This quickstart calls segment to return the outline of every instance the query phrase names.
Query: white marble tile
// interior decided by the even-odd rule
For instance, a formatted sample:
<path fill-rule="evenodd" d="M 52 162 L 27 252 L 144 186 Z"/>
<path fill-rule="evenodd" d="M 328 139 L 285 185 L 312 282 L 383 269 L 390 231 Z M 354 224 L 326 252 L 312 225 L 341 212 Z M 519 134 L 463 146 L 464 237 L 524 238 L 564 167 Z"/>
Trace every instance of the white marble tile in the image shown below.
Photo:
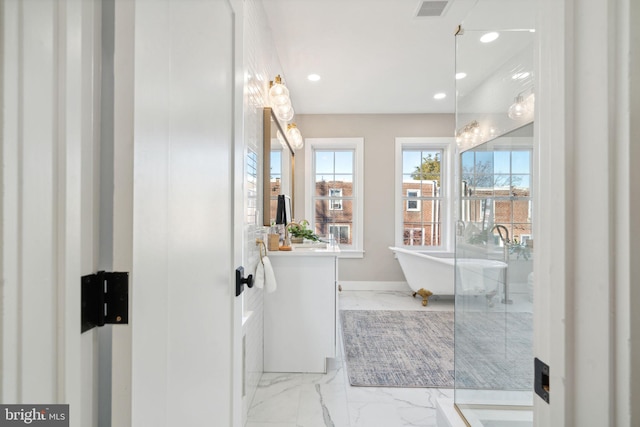
<path fill-rule="evenodd" d="M 327 374 L 281 374 L 267 373 L 263 375 L 250 410 L 248 427 L 390 427 L 413 426 L 436 427 L 437 399 L 453 399 L 454 389 L 363 387 L 353 387 L 348 383 L 341 333 L 338 334 L 336 357 L 328 360 Z M 340 309 L 393 310 L 453 310 L 453 299 L 432 300 L 426 308 L 421 306 L 421 300 L 415 299 L 403 292 L 389 292 L 345 291 L 340 294 Z M 514 294 L 515 304 L 500 309 L 519 309 L 525 306 L 519 297 Z"/>
<path fill-rule="evenodd" d="M 332 384 L 328 385 L 320 384 L 314 384 L 310 390 L 306 388 L 301 392 L 300 405 L 297 422 L 298 426 L 311 427 L 349 427 L 350 423 L 346 393 L 344 384 Z"/>
<path fill-rule="evenodd" d="M 248 421 L 255 422 L 264 422 L 295 423 L 297 418 L 302 388 L 302 374 L 277 374 L 265 373 L 262 378 L 258 386 L 248 413 Z"/>
<path fill-rule="evenodd" d="M 396 427 L 407 426 L 436 427 L 436 411 L 433 409 L 410 405 L 394 403 L 350 402 L 349 408 L 351 427 L 387 427 L 392 426 Z"/>

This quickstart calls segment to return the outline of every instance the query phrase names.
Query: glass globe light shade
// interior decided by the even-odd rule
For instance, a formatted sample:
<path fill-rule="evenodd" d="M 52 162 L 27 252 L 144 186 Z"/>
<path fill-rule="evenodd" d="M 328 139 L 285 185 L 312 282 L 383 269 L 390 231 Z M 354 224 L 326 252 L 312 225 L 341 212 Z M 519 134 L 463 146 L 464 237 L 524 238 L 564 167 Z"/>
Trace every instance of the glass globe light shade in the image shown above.
<path fill-rule="evenodd" d="M 295 123 L 293 123 L 288 125 L 287 135 L 293 145 L 294 149 L 298 149 L 302 148 L 303 144 L 303 141 L 302 136 L 300 132 Z"/>
<path fill-rule="evenodd" d="M 294 114 L 294 110 L 289 102 L 288 104 L 280 105 L 274 107 L 274 111 L 277 117 L 281 120 L 285 122 L 289 121 L 293 118 Z"/>
<path fill-rule="evenodd" d="M 290 104 L 291 102 L 289 97 L 285 95 L 278 95 L 274 96 L 269 96 L 270 101 L 270 105 L 273 107 Z"/>
<path fill-rule="evenodd" d="M 509 108 L 508 113 L 508 117 L 511 119 L 516 120 L 527 114 L 528 110 L 523 98 L 521 95 L 518 95 L 515 100 L 515 101 Z"/>
<path fill-rule="evenodd" d="M 290 97 L 288 89 L 282 83 L 281 77 L 279 75 L 275 77 L 275 81 L 270 88 L 268 93 L 270 104 L 274 107 L 278 105 L 289 103 L 290 105 Z"/>

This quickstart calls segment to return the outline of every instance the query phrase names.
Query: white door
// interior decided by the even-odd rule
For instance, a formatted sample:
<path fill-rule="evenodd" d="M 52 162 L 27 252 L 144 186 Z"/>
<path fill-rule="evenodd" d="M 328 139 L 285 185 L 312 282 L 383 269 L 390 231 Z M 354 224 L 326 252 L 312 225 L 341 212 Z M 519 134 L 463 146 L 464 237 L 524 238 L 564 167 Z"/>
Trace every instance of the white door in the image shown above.
<path fill-rule="evenodd" d="M 80 334 L 80 277 L 95 272 L 98 259 L 97 230 L 99 217 L 96 207 L 98 181 L 99 101 L 97 71 L 99 67 L 99 1 L 88 1 L 4 0 L 0 6 L 2 51 L 1 63 L 2 143 L 0 150 L 2 159 L 1 252 L 2 296 L 0 300 L 1 329 L 0 360 L 2 379 L 0 386 L 0 402 L 24 404 L 70 404 L 70 426 L 97 426 L 97 330 Z"/>
<path fill-rule="evenodd" d="M 236 299 L 233 286 L 236 252 L 234 245 L 234 115 L 234 10 L 228 1 L 137 0 L 135 14 L 134 153 L 132 312 L 132 426 L 177 426 L 230 425 L 237 416 L 234 351 L 239 340 L 234 332 Z"/>

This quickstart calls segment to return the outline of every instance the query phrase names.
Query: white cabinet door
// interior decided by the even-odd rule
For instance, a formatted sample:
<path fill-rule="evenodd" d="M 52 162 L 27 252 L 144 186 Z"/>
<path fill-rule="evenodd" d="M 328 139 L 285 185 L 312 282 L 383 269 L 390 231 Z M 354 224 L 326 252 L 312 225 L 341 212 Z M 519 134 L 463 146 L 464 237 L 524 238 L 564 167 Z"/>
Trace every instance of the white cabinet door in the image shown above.
<path fill-rule="evenodd" d="M 336 339 L 336 290 L 335 286 L 337 257 L 333 256 L 283 256 L 270 257 L 273 266 L 277 284 L 277 291 L 265 295 L 265 363 L 265 372 L 326 372 L 326 357 L 335 357 Z"/>

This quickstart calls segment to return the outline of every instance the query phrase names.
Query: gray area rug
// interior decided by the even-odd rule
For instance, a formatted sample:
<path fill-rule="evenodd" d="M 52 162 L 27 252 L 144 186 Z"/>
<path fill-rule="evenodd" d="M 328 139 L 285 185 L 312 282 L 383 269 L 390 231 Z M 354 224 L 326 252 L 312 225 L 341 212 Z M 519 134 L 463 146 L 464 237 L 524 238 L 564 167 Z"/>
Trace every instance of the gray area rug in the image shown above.
<path fill-rule="evenodd" d="M 456 348 L 455 355 L 456 377 L 456 388 L 500 390 L 533 390 L 533 322 L 532 313 L 520 312 L 509 313 L 491 312 L 458 312 L 456 322 Z"/>
<path fill-rule="evenodd" d="M 453 312 L 419 311 L 389 311 L 341 310 L 341 320 L 347 370 L 350 383 L 355 386 L 409 387 L 424 387 L 453 388 L 453 339 Z"/>
<path fill-rule="evenodd" d="M 454 388 L 454 313 L 434 311 L 391 311 L 341 310 L 341 321 L 348 378 L 353 386 Z M 457 343 L 455 358 L 456 388 L 512 390 L 531 390 L 533 382 L 532 343 L 532 318 L 530 313 L 473 312 L 458 314 L 456 335 Z"/>

